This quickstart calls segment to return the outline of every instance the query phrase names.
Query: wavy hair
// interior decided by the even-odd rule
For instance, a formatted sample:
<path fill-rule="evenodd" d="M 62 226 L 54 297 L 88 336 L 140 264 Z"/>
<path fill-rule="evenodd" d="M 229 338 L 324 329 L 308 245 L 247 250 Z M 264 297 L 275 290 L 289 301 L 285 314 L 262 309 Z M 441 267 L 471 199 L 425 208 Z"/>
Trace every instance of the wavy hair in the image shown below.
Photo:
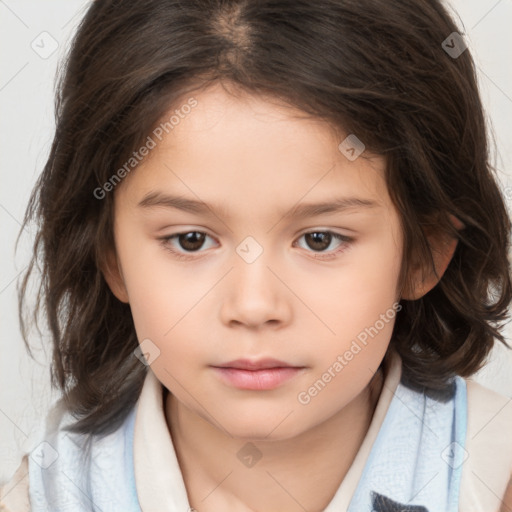
<path fill-rule="evenodd" d="M 452 34 L 459 29 L 439 0 L 164 0 L 94 0 L 82 20 L 58 76 L 55 105 L 56 127 L 49 157 L 31 195 L 23 223 L 38 222 L 31 263 L 18 285 L 21 332 L 30 351 L 28 327 L 44 318 L 52 338 L 52 384 L 60 389 L 76 421 L 70 429 L 97 434 L 108 433 L 118 427 L 138 398 L 147 369 L 132 355 L 138 344 L 129 305 L 119 302 L 110 290 L 102 274 L 107 251 L 113 248 L 113 192 L 100 201 L 95 193 L 146 139 L 155 125 L 179 98 L 219 81 L 255 95 L 269 95 L 362 139 L 368 151 L 386 157 L 386 180 L 391 198 L 399 213 L 405 240 L 400 282 L 406 284 L 414 261 L 422 260 L 426 269 L 434 264 L 426 233 L 432 229 L 458 237 L 458 245 L 448 268 L 435 288 L 418 300 L 402 300 L 391 342 L 402 358 L 404 369 L 417 386 L 442 390 L 454 375 L 469 376 L 481 367 L 496 340 L 507 343 L 500 332 L 512 297 L 508 257 L 510 221 L 490 159 L 486 121 L 479 96 L 474 64 L 469 49 L 458 55 L 446 53 L 443 40 L 456 49 Z M 27 307 L 27 285 L 39 266 L 41 273 L 36 306 Z M 450 222 L 450 214 L 461 220 L 465 227 L 457 232 Z"/>

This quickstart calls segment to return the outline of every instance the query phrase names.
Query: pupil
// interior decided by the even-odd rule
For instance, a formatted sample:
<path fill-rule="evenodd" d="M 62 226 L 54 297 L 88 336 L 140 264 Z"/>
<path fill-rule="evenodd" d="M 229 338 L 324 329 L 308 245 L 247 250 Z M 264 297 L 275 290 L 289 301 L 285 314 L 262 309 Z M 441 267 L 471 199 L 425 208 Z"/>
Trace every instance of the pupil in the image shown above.
<path fill-rule="evenodd" d="M 203 245 L 205 236 L 203 233 L 195 232 L 188 232 L 190 233 L 183 234 L 179 236 L 179 242 L 183 249 L 193 251 L 199 249 Z"/>
<path fill-rule="evenodd" d="M 309 233 L 305 235 L 308 246 L 312 249 L 317 250 L 321 250 L 326 249 L 329 245 L 331 241 L 331 234 L 329 233 L 315 232 L 317 233 Z"/>

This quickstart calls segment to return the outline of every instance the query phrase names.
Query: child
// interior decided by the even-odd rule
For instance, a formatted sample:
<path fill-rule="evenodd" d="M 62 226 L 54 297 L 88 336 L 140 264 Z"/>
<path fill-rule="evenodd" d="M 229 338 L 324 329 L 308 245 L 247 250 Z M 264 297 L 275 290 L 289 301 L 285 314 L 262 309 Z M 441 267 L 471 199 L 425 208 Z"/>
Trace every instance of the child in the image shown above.
<path fill-rule="evenodd" d="M 486 129 L 471 56 L 453 22 L 439 1 L 261 0 L 128 1 L 94 0 L 79 28 L 58 88 L 56 132 L 49 159 L 36 186 L 24 221 L 40 221 L 32 264 L 21 286 L 21 305 L 36 262 L 42 266 L 41 303 L 54 343 L 52 377 L 64 396 L 51 411 L 41 440 L 2 491 L 4 511 L 262 512 L 337 511 L 492 512 L 511 510 L 512 401 L 467 379 L 481 367 L 496 340 L 506 342 L 500 331 L 512 296 L 508 256 L 510 221 L 488 159 Z"/>

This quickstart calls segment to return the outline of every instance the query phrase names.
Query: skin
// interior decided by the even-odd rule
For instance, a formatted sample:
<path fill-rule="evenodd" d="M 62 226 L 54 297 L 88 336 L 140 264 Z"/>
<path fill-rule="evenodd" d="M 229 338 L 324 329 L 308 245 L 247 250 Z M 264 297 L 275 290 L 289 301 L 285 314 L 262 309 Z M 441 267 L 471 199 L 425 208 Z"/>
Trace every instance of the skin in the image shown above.
<path fill-rule="evenodd" d="M 130 304 L 139 341 L 149 338 L 161 351 L 150 367 L 167 390 L 165 412 L 192 507 L 200 512 L 227 511 L 321 511 L 328 505 L 350 466 L 367 431 L 385 376 L 377 370 L 386 353 L 394 324 L 393 319 L 306 405 L 299 403 L 297 395 L 306 390 L 350 347 L 353 340 L 403 297 L 417 298 L 433 287 L 439 278 L 431 275 L 400 295 L 398 283 L 403 243 L 399 216 L 391 201 L 384 180 L 385 159 L 367 153 L 351 162 L 339 150 L 340 137 L 330 125 L 267 98 L 230 93 L 218 84 L 195 95 L 198 104 L 115 190 L 115 249 L 104 275 L 117 298 Z M 211 366 L 240 358 L 260 359 L 268 356 L 304 368 L 290 380 L 270 391 L 240 390 L 223 382 Z M 139 202 L 154 190 L 224 207 L 207 216 L 163 206 L 141 207 Z M 353 206 L 342 211 L 301 219 L 284 213 L 297 205 L 351 197 L 373 202 L 373 207 Z M 209 235 L 197 252 L 186 251 L 177 238 L 163 242 L 160 238 L 197 230 Z M 350 237 L 350 242 L 333 239 L 326 249 L 314 250 L 303 233 L 328 231 Z M 251 264 L 242 259 L 235 249 L 250 235 L 264 251 Z M 251 469 L 240 463 L 236 453 L 250 440 L 263 456 Z M 442 241 L 436 253 L 437 275 L 442 276 L 457 243 Z M 169 247 L 187 256 L 182 260 L 169 251 Z"/>

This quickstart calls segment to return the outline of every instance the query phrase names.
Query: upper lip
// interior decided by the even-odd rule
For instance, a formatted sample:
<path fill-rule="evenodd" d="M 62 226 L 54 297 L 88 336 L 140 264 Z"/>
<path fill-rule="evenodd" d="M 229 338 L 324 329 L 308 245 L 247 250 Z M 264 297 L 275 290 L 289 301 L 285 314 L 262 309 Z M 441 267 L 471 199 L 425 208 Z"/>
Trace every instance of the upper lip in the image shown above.
<path fill-rule="evenodd" d="M 296 367 L 296 366 L 275 359 L 267 358 L 264 359 L 255 360 L 243 359 L 239 359 L 218 365 L 214 365 L 217 367 L 224 368 L 232 368 L 244 370 L 258 370 L 275 368 L 292 367 Z"/>

